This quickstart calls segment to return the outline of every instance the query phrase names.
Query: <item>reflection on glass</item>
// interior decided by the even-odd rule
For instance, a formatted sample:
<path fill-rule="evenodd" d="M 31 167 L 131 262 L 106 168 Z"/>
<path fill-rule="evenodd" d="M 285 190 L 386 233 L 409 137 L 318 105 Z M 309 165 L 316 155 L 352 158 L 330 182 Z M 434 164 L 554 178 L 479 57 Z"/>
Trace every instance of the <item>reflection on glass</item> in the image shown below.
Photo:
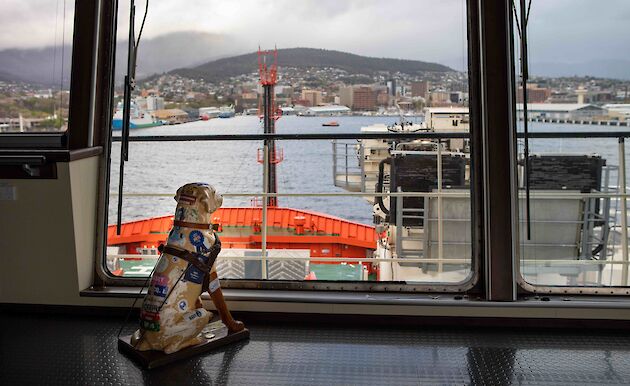
<path fill-rule="evenodd" d="M 267 24 L 279 49 L 260 54 L 249 40 L 258 33 L 254 19 L 248 32 L 225 25 L 221 36 L 209 33 L 205 20 L 190 14 L 188 23 L 199 31 L 165 32 L 160 22 L 183 10 L 166 1 L 150 13 L 139 54 L 138 83 L 131 107 L 131 136 L 166 135 L 259 134 L 265 132 L 287 133 L 360 134 L 418 133 L 418 137 L 397 142 L 392 139 L 277 141 L 265 151 L 263 141 L 132 142 L 125 176 L 122 236 L 115 235 L 116 206 L 109 205 L 108 267 L 116 276 L 147 276 L 155 262 L 156 247 L 164 241 L 171 226 L 172 194 L 180 185 L 192 181 L 206 181 L 225 194 L 224 206 L 212 216 L 224 248 L 216 265 L 221 278 L 241 279 L 432 283 L 462 283 L 471 276 L 470 162 L 465 1 L 455 1 L 432 8 L 434 15 L 451 21 L 448 27 L 440 23 L 426 27 L 444 31 L 444 42 L 434 51 L 428 41 L 421 53 L 399 43 L 404 36 L 420 35 L 423 27 L 412 18 L 404 31 L 392 30 L 383 35 L 361 25 L 362 32 L 344 30 L 328 43 L 311 33 L 296 33 L 299 43 L 286 39 L 285 32 Z M 110 192 L 117 191 L 119 142 L 113 143 Z M 372 3 L 364 8 L 380 24 L 382 12 L 389 12 L 393 4 Z M 321 11 L 321 3 L 308 0 L 298 7 L 283 8 L 284 16 L 304 9 Z M 338 28 L 331 18 L 315 12 L 319 30 Z M 424 132 L 460 134 L 459 139 L 422 138 Z M 394 1 L 398 6 L 420 10 L 430 2 Z M 278 5 L 273 1 L 252 15 L 239 13 L 239 26 L 249 25 L 242 20 Z M 117 103 L 113 126 L 115 136 L 122 120 L 122 105 Z M 165 53 L 183 39 L 191 43 L 166 59 Z M 356 21 L 357 15 L 341 6 L 338 17 Z M 352 42 L 371 40 L 375 46 L 360 49 Z M 270 76 L 277 53 L 277 78 Z M 217 12 L 227 3 L 216 2 Z M 115 97 L 120 101 L 123 93 L 118 89 Z M 263 192 L 280 194 L 264 198 Z"/>
<path fill-rule="evenodd" d="M 591 139 L 569 138 L 565 139 L 532 139 L 530 145 L 534 150 L 529 162 L 530 176 L 530 234 L 527 238 L 527 215 L 525 210 L 524 175 L 524 158 L 520 163 L 520 229 L 519 236 L 521 240 L 520 254 L 521 272 L 525 280 L 531 284 L 557 286 L 627 286 L 623 275 L 625 255 L 622 240 L 624 231 L 621 187 L 619 164 L 620 154 L 616 139 Z M 547 149 L 561 147 L 570 148 L 572 152 L 551 152 Z M 600 153 L 590 153 L 591 149 L 599 149 Z"/>
<path fill-rule="evenodd" d="M 623 136 L 630 124 L 629 67 L 619 68 L 609 65 L 614 61 L 626 61 L 629 57 L 624 45 L 629 36 L 624 17 L 609 19 L 610 11 L 623 16 L 630 10 L 630 4 L 618 2 L 604 9 L 598 1 L 585 1 L 566 7 L 558 3 L 534 1 L 523 15 L 519 6 L 515 6 L 515 47 L 519 47 L 516 64 L 518 84 L 517 102 L 519 140 L 518 144 L 519 204 L 520 272 L 526 282 L 535 286 L 603 287 L 628 286 L 628 238 L 625 165 L 628 159 Z M 576 29 L 572 19 L 587 17 L 591 32 Z M 596 35 L 615 37 L 604 47 L 591 38 Z M 555 132 L 556 137 L 543 139 L 534 137 L 541 132 Z M 530 77 L 523 76 L 523 58 L 528 58 Z M 526 123 L 533 138 L 524 138 Z M 529 49 L 524 53 L 522 42 L 525 35 Z M 596 138 L 604 132 L 609 132 L 608 138 Z M 558 35 L 549 31 L 564 31 Z M 531 154 L 525 155 L 527 146 Z"/>
<path fill-rule="evenodd" d="M 74 3 L 54 0 L 43 0 L 35 2 L 7 2 L 0 5 L 0 13 L 4 16 L 0 25 L 0 133 L 58 132 L 67 130 L 68 117 L 70 72 L 71 63 L 74 9 Z"/>

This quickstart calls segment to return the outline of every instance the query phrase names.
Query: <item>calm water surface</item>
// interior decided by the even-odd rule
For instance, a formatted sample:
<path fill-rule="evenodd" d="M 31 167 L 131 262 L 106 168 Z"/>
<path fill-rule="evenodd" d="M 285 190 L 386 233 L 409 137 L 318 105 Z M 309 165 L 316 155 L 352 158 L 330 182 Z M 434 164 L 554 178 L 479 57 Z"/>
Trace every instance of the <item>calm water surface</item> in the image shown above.
<path fill-rule="evenodd" d="M 257 161 L 257 152 L 263 143 L 259 141 L 243 141 L 219 142 L 205 141 L 201 142 L 130 142 L 129 161 L 125 165 L 125 193 L 164 193 L 173 195 L 179 186 L 189 182 L 202 181 L 212 184 L 222 193 L 262 192 L 262 167 Z M 333 185 L 332 143 L 328 140 L 308 141 L 278 141 L 276 146 L 284 150 L 284 161 L 278 165 L 278 191 L 282 193 L 304 193 L 345 192 Z M 397 121 L 397 117 L 306 117 L 286 116 L 277 121 L 277 133 L 358 133 L 361 127 L 377 123 L 393 124 Z M 372 208 L 364 199 L 357 197 L 279 197 L 280 206 L 318 211 L 353 221 L 371 224 Z M 249 134 L 262 132 L 261 124 L 256 116 L 246 116 L 227 119 L 216 119 L 171 126 L 132 130 L 131 135 L 224 134 Z M 605 158 L 609 164 L 618 165 L 618 144 L 616 139 L 536 139 L 530 141 L 532 152 L 589 154 L 596 153 Z M 125 197 L 123 209 L 123 222 L 174 213 L 175 203 L 172 197 Z M 613 127 L 531 123 L 531 131 L 585 131 L 620 130 Z M 113 143 L 110 192 L 117 192 L 120 150 L 120 143 Z M 251 198 L 226 197 L 223 207 L 251 206 Z M 116 196 L 111 196 L 109 210 L 109 221 L 112 225 L 116 220 Z M 333 120 L 340 122 L 340 127 L 322 127 L 321 124 Z"/>

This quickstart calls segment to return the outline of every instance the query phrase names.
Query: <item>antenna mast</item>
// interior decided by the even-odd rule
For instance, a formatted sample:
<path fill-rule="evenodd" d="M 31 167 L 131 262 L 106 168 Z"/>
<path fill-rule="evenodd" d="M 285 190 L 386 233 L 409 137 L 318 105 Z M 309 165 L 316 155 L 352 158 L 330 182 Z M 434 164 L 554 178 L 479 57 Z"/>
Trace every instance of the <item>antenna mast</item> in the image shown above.
<path fill-rule="evenodd" d="M 277 49 L 266 51 L 262 51 L 259 46 L 258 55 L 258 59 L 260 83 L 263 89 L 259 105 L 259 117 L 263 122 L 264 134 L 275 134 L 275 121 L 281 117 L 281 110 L 276 108 L 274 88 L 277 83 Z M 277 184 L 276 165 L 283 161 L 283 152 L 276 149 L 275 140 L 271 139 L 266 139 L 264 143 L 265 149 L 258 149 L 258 155 L 257 159 L 269 173 L 265 180 L 265 193 L 277 193 Z M 273 207 L 277 206 L 277 197 L 266 197 L 267 205 Z"/>

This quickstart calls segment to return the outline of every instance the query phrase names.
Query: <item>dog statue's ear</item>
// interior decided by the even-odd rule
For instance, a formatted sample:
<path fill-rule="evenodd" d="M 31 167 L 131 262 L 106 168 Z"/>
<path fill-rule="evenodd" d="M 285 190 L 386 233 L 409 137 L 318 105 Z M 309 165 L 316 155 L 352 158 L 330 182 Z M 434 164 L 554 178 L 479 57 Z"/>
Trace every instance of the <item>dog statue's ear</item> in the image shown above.
<path fill-rule="evenodd" d="M 174 197 L 175 201 L 178 202 L 179 202 L 179 199 L 181 191 L 183 187 L 183 186 L 177 189 L 179 190 L 176 191 L 176 195 Z"/>

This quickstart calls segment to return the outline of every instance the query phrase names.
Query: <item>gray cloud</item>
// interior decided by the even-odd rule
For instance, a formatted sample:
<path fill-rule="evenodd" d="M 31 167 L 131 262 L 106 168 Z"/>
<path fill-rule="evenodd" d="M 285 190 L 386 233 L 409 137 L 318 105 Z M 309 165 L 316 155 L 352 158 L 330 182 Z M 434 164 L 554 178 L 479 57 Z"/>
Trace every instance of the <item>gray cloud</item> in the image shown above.
<path fill-rule="evenodd" d="M 246 52 L 256 49 L 259 44 L 264 47 L 292 47 L 301 46 L 334 49 L 372 56 L 416 59 L 439 62 L 458 68 L 464 68 L 466 52 L 465 11 L 465 0 L 196 0 L 152 0 L 145 33 L 148 38 L 176 31 L 193 30 L 229 36 L 235 44 L 235 51 Z M 535 63 L 579 63 L 604 59 L 630 59 L 630 0 L 533 0 L 530 22 L 530 57 L 535 71 Z M 0 4 L 0 48 L 50 45 L 60 41 L 61 29 L 59 12 L 64 0 L 3 0 Z M 120 0 L 119 32 L 122 36 L 127 27 L 128 0 Z M 66 42 L 70 39 L 73 1 L 67 0 Z M 144 1 L 137 0 L 138 20 L 144 8 Z"/>
<path fill-rule="evenodd" d="M 65 42 L 72 42 L 73 8 L 75 3 L 70 0 L 63 1 L 49 0 L 3 0 L 0 4 L 0 48 L 10 48 L 37 47 L 56 44 L 61 44 L 63 32 L 63 22 L 65 13 Z"/>

